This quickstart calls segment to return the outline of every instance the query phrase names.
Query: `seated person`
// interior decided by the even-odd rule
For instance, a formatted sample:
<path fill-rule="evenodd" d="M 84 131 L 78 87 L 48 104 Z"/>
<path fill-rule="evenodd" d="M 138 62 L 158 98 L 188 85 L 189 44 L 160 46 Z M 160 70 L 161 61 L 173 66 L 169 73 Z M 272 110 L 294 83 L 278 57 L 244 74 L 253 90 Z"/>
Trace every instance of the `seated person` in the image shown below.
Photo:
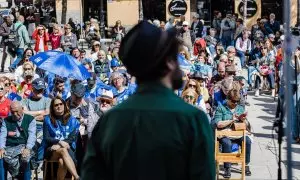
<path fill-rule="evenodd" d="M 102 96 L 97 97 L 97 101 L 99 102 L 99 109 L 101 113 L 103 113 L 107 111 L 113 107 L 113 103 L 114 99 L 113 98 L 113 94 L 111 90 L 104 90 L 102 94 L 100 95 Z"/>
<path fill-rule="evenodd" d="M 34 147 L 36 139 L 36 122 L 33 116 L 28 115 L 23 113 L 22 105 L 17 101 L 12 102 L 10 107 L 11 115 L 4 119 L 2 123 L 1 129 L 0 140 L 0 167 L 4 168 L 3 167 L 3 161 L 7 165 L 7 169 L 12 177 L 20 179 L 31 180 L 31 175 L 30 166 L 29 162 L 34 152 L 32 149 Z M 1 172 L 6 172 L 2 169 L 0 169 L 0 174 Z M 3 177 L 3 175 L 0 175 L 0 178 Z"/>
<path fill-rule="evenodd" d="M 71 94 L 65 87 L 65 80 L 63 78 L 59 77 L 55 77 L 54 82 L 54 87 L 52 91 L 52 92 L 49 93 L 49 98 L 51 98 L 51 99 L 55 97 L 55 96 L 59 96 L 63 98 L 65 100 L 71 96 Z"/>
<path fill-rule="evenodd" d="M 45 146 L 45 159 L 56 160 L 59 162 L 59 165 L 57 173 L 57 180 L 64 180 L 66 175 L 67 169 L 75 179 L 78 180 L 79 178 L 77 173 L 75 164 L 76 164 L 75 154 L 76 144 L 76 139 L 78 135 L 79 129 L 79 121 L 75 117 L 71 115 L 70 111 L 65 101 L 61 97 L 57 96 L 58 97 L 53 98 L 50 105 L 50 113 L 48 117 L 47 115 L 44 122 L 43 133 L 43 139 Z"/>
<path fill-rule="evenodd" d="M 226 130 L 230 131 L 232 126 L 234 122 L 241 121 L 246 122 L 246 118 L 237 118 L 241 115 L 245 113 L 245 110 L 243 106 L 239 105 L 240 98 L 240 94 L 239 89 L 234 88 L 230 90 L 229 91 L 227 95 L 227 102 L 224 104 L 219 104 L 219 105 L 216 110 L 214 117 L 214 121 L 217 129 L 221 130 Z M 225 153 L 231 153 L 232 151 L 232 144 L 233 142 L 237 143 L 241 145 L 243 138 L 240 138 L 236 139 L 236 137 L 232 138 L 228 137 L 224 137 L 220 139 L 219 138 L 220 143 L 222 146 L 222 152 Z M 247 135 L 246 137 L 246 163 L 245 174 L 250 177 L 251 173 L 249 166 L 251 150 L 251 140 Z M 231 176 L 231 169 L 230 171 L 231 164 L 229 163 L 224 163 L 224 178 L 230 178 Z"/>

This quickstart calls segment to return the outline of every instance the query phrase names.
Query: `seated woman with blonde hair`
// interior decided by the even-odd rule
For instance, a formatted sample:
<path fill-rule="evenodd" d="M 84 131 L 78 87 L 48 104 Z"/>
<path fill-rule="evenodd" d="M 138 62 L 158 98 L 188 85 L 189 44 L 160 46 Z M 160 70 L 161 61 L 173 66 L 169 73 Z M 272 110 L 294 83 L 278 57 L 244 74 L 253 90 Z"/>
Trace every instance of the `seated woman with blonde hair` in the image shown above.
<path fill-rule="evenodd" d="M 57 180 L 64 180 L 67 172 L 67 169 L 76 180 L 80 178 L 77 172 L 75 164 L 76 164 L 75 152 L 76 146 L 76 139 L 78 135 L 80 125 L 78 120 L 72 116 L 69 108 L 66 103 L 61 97 L 58 96 L 51 100 L 50 109 L 50 114 L 45 117 L 43 129 L 43 139 L 45 146 L 45 159 L 56 160 L 59 162 L 59 167 L 57 173 Z"/>
<path fill-rule="evenodd" d="M 206 113 L 206 107 L 204 102 L 203 99 L 199 102 L 201 103 L 196 102 L 198 101 L 199 94 L 195 91 L 197 90 L 190 88 L 188 88 L 184 90 L 181 97 L 182 97 L 185 102 L 197 107 L 202 110 Z"/>

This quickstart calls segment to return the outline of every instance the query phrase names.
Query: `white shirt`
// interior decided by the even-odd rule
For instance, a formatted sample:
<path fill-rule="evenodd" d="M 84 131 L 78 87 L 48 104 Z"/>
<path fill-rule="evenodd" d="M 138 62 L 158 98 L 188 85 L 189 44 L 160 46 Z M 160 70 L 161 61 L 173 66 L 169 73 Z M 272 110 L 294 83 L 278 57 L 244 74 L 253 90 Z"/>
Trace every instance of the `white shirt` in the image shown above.
<path fill-rule="evenodd" d="M 250 53 L 251 49 L 251 41 L 248 39 L 244 40 L 240 37 L 239 37 L 236 42 L 236 46 L 235 44 L 236 49 L 240 51 L 245 52 L 248 50 Z"/>

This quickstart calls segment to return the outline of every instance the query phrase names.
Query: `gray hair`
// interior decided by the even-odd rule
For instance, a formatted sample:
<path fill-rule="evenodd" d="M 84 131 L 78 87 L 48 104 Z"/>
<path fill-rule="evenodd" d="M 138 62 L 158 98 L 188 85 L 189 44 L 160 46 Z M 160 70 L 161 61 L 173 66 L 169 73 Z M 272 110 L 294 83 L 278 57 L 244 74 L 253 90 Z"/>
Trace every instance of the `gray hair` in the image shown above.
<path fill-rule="evenodd" d="M 227 52 L 231 50 L 235 50 L 235 47 L 233 46 L 228 46 L 226 50 Z"/>

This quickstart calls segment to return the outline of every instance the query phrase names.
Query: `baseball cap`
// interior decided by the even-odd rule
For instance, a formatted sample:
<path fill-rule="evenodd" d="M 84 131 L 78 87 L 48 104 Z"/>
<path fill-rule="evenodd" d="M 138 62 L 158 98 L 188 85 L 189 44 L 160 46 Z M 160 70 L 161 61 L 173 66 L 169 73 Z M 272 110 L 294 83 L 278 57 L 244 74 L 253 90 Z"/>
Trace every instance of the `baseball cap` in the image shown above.
<path fill-rule="evenodd" d="M 275 35 L 273 34 L 269 34 L 268 37 L 271 38 L 275 38 Z"/>
<path fill-rule="evenodd" d="M 185 21 L 181 24 L 184 26 L 188 26 L 190 24 L 186 21 Z"/>
<path fill-rule="evenodd" d="M 45 82 L 43 78 L 39 78 L 35 79 L 32 83 L 33 88 L 37 90 L 45 89 L 46 87 L 46 86 Z"/>
<path fill-rule="evenodd" d="M 97 98 L 97 101 L 104 100 L 102 99 L 108 100 L 112 102 L 113 100 L 113 92 L 110 90 L 104 90 L 101 96 Z"/>
<path fill-rule="evenodd" d="M 84 85 L 80 83 L 78 83 L 74 85 L 71 90 L 71 93 L 78 97 L 83 97 L 85 95 L 85 91 L 86 89 Z"/>

